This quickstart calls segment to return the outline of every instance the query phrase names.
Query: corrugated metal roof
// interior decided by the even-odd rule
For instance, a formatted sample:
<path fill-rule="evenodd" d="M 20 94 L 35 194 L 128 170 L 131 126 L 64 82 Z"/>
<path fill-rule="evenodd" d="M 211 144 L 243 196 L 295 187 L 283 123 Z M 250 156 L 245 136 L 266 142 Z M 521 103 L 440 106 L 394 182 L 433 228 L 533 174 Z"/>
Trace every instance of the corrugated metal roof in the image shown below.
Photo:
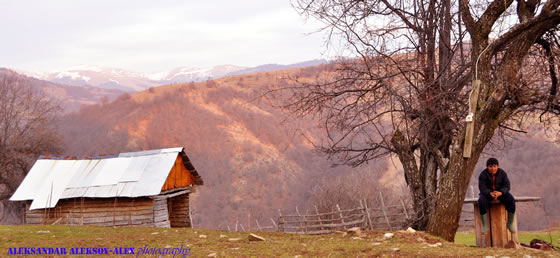
<path fill-rule="evenodd" d="M 136 152 L 121 153 L 116 157 L 101 159 L 69 160 L 39 159 L 35 164 L 11 198 L 12 201 L 33 200 L 30 209 L 50 208 L 55 207 L 59 199 L 82 197 L 133 197 L 158 195 L 178 155 L 183 149 L 182 147 L 174 148 Z"/>

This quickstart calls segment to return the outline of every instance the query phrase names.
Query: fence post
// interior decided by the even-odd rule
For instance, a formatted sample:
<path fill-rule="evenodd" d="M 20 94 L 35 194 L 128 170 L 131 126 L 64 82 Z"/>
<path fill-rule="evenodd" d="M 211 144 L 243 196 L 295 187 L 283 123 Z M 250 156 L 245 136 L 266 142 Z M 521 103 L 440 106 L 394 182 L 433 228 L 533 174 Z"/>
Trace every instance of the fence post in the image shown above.
<path fill-rule="evenodd" d="M 284 218 L 282 216 L 280 209 L 278 209 L 279 214 L 278 225 L 278 231 L 281 232 L 285 232 L 284 225 Z"/>
<path fill-rule="evenodd" d="M 270 218 L 273 224 L 277 231 L 279 231 L 278 225 L 276 224 L 272 217 Z"/>
<path fill-rule="evenodd" d="M 360 226 L 360 228 L 367 228 L 367 222 L 368 224 L 366 217 L 366 213 L 364 209 L 364 206 L 361 199 L 359 200 L 360 208 L 360 212 L 362 216 L 363 222 L 364 225 Z"/>
<path fill-rule="evenodd" d="M 300 216 L 301 216 L 299 212 L 297 205 L 295 208 L 297 217 L 296 230 L 296 232 L 300 232 L 299 231 L 301 227 L 301 220 Z"/>
<path fill-rule="evenodd" d="M 404 202 L 401 197 L 399 197 L 401 204 L 403 208 L 403 210 L 405 214 L 405 218 L 408 220 L 409 218 L 406 207 L 404 203 Z"/>
<path fill-rule="evenodd" d="M 257 219 L 255 219 L 257 227 L 259 232 L 262 231 Z"/>
<path fill-rule="evenodd" d="M 321 225 L 320 230 L 321 230 L 325 229 L 322 227 L 323 224 L 320 216 L 319 213 L 318 209 L 316 205 L 314 205 L 318 220 L 319 220 L 319 224 Z"/>
<path fill-rule="evenodd" d="M 303 223 L 304 233 L 307 233 L 308 231 L 307 226 L 308 226 L 307 222 L 307 218 L 306 218 L 308 213 L 308 209 L 306 209 L 305 213 L 303 215 Z"/>
<path fill-rule="evenodd" d="M 336 204 L 336 207 L 339 213 L 340 219 L 342 223 L 343 229 L 346 230 L 346 226 L 343 218 L 342 212 L 338 204 Z"/>
<path fill-rule="evenodd" d="M 386 209 L 381 191 L 379 191 L 382 207 L 382 210 L 388 226 L 390 231 L 392 231 L 392 228 L 389 220 L 387 214 Z"/>
<path fill-rule="evenodd" d="M 372 223 L 370 214 L 368 208 L 367 204 L 367 200 L 364 199 L 364 209 L 366 213 L 367 217 L 367 220 L 369 225 L 369 229 L 372 230 L 373 228 L 373 223 Z"/>

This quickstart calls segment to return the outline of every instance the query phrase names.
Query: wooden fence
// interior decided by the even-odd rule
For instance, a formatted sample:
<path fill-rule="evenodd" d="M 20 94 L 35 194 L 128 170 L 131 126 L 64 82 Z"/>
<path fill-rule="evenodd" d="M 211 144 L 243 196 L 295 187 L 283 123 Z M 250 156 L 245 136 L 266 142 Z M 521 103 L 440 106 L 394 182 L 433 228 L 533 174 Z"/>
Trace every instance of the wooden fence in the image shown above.
<path fill-rule="evenodd" d="M 270 219 L 272 223 L 272 225 L 266 226 L 260 224 L 258 220 L 259 219 L 255 219 L 255 224 L 251 226 L 250 220 L 250 216 L 249 214 L 248 224 L 247 222 L 248 227 L 247 229 L 238 221 L 232 226 L 227 225 L 222 227 L 222 225 L 219 225 L 218 228 L 219 229 L 230 231 L 260 231 L 258 232 L 267 231 L 277 231 L 278 229 L 277 223 L 271 217 Z"/>
<path fill-rule="evenodd" d="M 465 231 L 474 230 L 474 208 L 472 204 L 464 204 L 463 207 L 460 218 L 458 231 Z M 471 198 L 475 198 L 474 187 L 471 185 L 468 190 L 467 195 L 471 195 Z"/>
<path fill-rule="evenodd" d="M 296 206 L 296 214 L 284 215 L 279 211 L 277 230 L 281 232 L 288 232 L 308 234 L 321 234 L 333 232 L 339 230 L 345 230 L 352 227 L 359 227 L 363 229 L 376 229 L 393 230 L 408 227 L 410 208 L 405 205 L 401 198 L 399 205 L 394 205 L 386 206 L 380 192 L 380 204 L 378 208 L 370 208 L 365 200 L 360 200 L 360 207 L 349 209 L 341 209 L 337 203 L 335 211 L 320 214 L 316 206 L 312 215 L 308 212 L 301 214 Z"/>
<path fill-rule="evenodd" d="M 295 214 L 282 214 L 281 210 L 278 210 L 279 215 L 277 220 L 270 218 L 271 224 L 266 226 L 260 224 L 258 220 L 252 221 L 249 214 L 246 223 L 247 228 L 237 221 L 233 226 L 219 226 L 220 229 L 231 231 L 271 231 L 288 232 L 308 234 L 317 234 L 328 233 L 353 227 L 358 227 L 365 229 L 396 230 L 406 228 L 410 223 L 412 218 L 415 216 L 412 208 L 400 198 L 397 204 L 389 205 L 385 205 L 385 201 L 381 193 L 379 193 L 379 198 L 375 204 L 375 209 L 369 206 L 373 206 L 364 200 L 360 201 L 360 207 L 349 209 L 342 209 L 337 205 L 334 211 L 321 213 L 316 206 L 311 210 L 301 213 L 297 206 L 295 209 Z M 471 204 L 464 207 L 459 224 L 459 230 L 473 230 L 474 226 L 474 216 Z M 474 191 L 471 185 L 470 195 L 474 197 Z"/>
<path fill-rule="evenodd" d="M 270 218 L 271 224 L 266 226 L 261 224 L 257 219 L 251 221 L 251 214 L 248 214 L 245 227 L 238 219 L 234 225 L 218 225 L 219 229 L 231 231 L 273 231 L 312 234 L 319 234 L 332 232 L 338 230 L 342 230 L 357 226 L 364 229 L 374 229 L 393 230 L 407 227 L 413 215 L 412 210 L 401 198 L 396 205 L 390 205 L 386 206 L 382 194 L 379 192 L 379 198 L 375 204 L 375 208 L 369 207 L 373 204 L 369 204 L 364 200 L 359 201 L 360 207 L 349 209 L 342 209 L 337 204 L 334 211 L 321 213 L 315 205 L 313 211 L 306 210 L 306 212 L 302 214 L 296 206 L 295 210 L 295 214 L 283 215 L 280 209 L 278 211 L 279 215 L 277 219 Z"/>

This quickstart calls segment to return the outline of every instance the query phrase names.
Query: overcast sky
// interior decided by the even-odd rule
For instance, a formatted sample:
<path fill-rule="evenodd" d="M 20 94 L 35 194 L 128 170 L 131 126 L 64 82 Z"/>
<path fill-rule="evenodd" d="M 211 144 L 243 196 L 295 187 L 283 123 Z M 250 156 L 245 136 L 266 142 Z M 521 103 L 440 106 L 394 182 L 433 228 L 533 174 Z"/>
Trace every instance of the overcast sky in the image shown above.
<path fill-rule="evenodd" d="M 4 67 L 32 72 L 42 72 L 62 70 L 79 65 L 94 65 L 119 68 L 142 72 L 162 72 L 179 66 L 204 67 L 226 64 L 253 66 L 270 63 L 287 64 L 326 57 L 324 43 L 324 34 L 314 33 L 319 27 L 318 21 L 305 21 L 292 7 L 289 0 L 87 0 L 0 0 L 0 31 L 2 35 L 0 42 L 0 67 Z"/>

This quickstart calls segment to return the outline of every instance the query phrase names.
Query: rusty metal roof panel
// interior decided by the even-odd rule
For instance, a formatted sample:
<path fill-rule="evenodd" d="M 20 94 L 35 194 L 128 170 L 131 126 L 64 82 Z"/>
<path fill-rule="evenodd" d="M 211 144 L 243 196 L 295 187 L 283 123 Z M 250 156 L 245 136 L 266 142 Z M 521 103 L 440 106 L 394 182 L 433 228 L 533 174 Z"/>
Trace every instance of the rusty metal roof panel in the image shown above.
<path fill-rule="evenodd" d="M 158 195 L 178 155 L 183 149 L 183 147 L 128 153 L 124 153 L 104 159 L 68 160 L 39 159 L 34 165 L 22 183 L 10 199 L 14 201 L 19 200 L 33 200 L 31 207 L 33 209 L 54 207 L 59 199 L 86 197 L 129 197 Z"/>

